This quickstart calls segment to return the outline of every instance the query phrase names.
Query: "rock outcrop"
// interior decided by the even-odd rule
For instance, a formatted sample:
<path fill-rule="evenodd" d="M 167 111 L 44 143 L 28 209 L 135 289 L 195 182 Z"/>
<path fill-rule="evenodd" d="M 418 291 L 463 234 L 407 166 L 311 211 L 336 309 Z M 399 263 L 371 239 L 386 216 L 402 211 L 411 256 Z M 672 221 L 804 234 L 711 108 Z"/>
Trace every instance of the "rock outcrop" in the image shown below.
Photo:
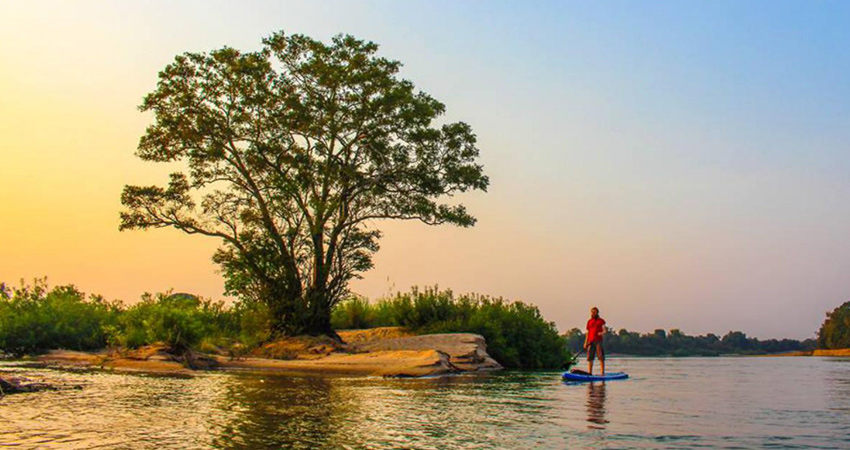
<path fill-rule="evenodd" d="M 353 347 L 355 351 L 373 352 L 410 350 L 435 350 L 448 354 L 450 364 L 463 371 L 499 370 L 503 367 L 487 354 L 485 339 L 480 335 L 468 333 L 435 334 L 423 335 L 401 335 L 396 337 L 364 339 L 356 335 L 360 330 L 346 331 L 339 331 L 340 336 Z M 380 328 L 374 330 L 387 330 L 386 335 L 393 336 L 392 332 L 393 328 Z M 350 343 L 348 336 L 355 337 Z M 381 333 L 373 333 L 379 336 Z"/>
<path fill-rule="evenodd" d="M 219 366 L 224 369 L 263 370 L 271 370 L 282 373 L 303 374 L 330 374 L 367 375 L 391 377 L 414 377 L 444 375 L 461 371 L 450 362 L 449 355 L 433 349 L 426 350 L 408 350 L 372 352 L 351 354 L 343 353 L 334 353 L 318 358 L 299 358 L 287 360 L 256 358 L 231 359 L 224 357 L 218 357 Z"/>
<path fill-rule="evenodd" d="M 4 378 L 0 377 L 0 397 L 8 394 L 30 392 L 35 392 L 45 390 L 55 390 L 56 388 L 50 384 L 35 382 L 25 378 L 17 377 L 8 377 Z"/>
<path fill-rule="evenodd" d="M 301 337 L 287 338 L 267 344 L 253 353 L 254 357 L 242 358 L 217 357 L 217 362 L 223 368 L 256 369 L 268 369 L 286 372 L 314 372 L 405 377 L 432 376 L 471 371 L 499 370 L 503 367 L 486 353 L 486 341 L 480 335 L 465 333 L 414 335 L 399 327 L 384 327 L 364 330 L 342 330 L 337 332 L 345 343 L 333 341 L 326 338 Z"/>
<path fill-rule="evenodd" d="M 217 361 L 209 356 L 189 351 L 185 351 L 180 354 L 172 353 L 167 346 L 160 344 L 155 344 L 134 349 L 129 349 L 121 351 L 103 351 L 94 353 L 64 350 L 54 350 L 37 357 L 36 361 L 53 366 L 72 368 L 86 368 L 93 367 L 130 372 L 158 373 L 167 374 L 191 374 L 193 370 L 202 369 L 214 369 L 217 365 Z"/>
<path fill-rule="evenodd" d="M 368 375 L 402 377 L 433 376 L 472 371 L 497 370 L 503 368 L 487 354 L 485 339 L 480 335 L 465 333 L 422 335 L 416 336 L 397 326 L 364 330 L 346 330 L 338 332 L 345 342 L 341 342 L 325 337 L 304 336 L 281 339 L 267 344 L 247 354 L 229 354 L 205 355 L 188 351 L 176 356 L 163 345 L 152 345 L 133 350 L 91 353 L 57 350 L 38 357 L 37 361 L 46 365 L 64 367 L 92 367 L 121 371 L 190 375 L 197 369 L 271 370 L 283 373 Z"/>

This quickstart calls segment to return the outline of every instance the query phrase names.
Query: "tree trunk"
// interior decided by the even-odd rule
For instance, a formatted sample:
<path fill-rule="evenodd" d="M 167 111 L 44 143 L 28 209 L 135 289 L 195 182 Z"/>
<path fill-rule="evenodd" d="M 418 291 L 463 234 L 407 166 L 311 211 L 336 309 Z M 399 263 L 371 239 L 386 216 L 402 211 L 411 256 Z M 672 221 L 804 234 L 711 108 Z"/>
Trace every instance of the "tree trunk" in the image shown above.
<path fill-rule="evenodd" d="M 327 297 L 327 291 L 323 289 L 314 289 L 308 291 L 307 303 L 309 312 L 305 329 L 306 334 L 317 336 L 322 335 L 326 335 L 338 341 L 343 342 L 339 336 L 333 329 L 331 323 L 331 316 L 330 303 Z"/>
<path fill-rule="evenodd" d="M 284 289 L 275 289 L 275 285 L 266 288 L 265 301 L 272 316 L 272 339 L 282 336 L 292 336 L 302 334 L 306 334 L 315 336 L 326 335 L 342 343 L 341 337 L 333 330 L 331 323 L 331 303 L 326 289 L 312 287 L 306 290 L 303 296 L 296 298 L 291 298 L 291 291 Z"/>

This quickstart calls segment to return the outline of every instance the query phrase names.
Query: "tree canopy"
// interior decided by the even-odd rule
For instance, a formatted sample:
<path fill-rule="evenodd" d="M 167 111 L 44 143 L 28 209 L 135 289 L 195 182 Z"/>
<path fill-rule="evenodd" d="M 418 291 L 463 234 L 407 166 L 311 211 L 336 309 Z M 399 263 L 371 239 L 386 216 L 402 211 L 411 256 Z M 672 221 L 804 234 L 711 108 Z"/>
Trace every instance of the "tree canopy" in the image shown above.
<path fill-rule="evenodd" d="M 276 333 L 330 333 L 330 309 L 348 293 L 348 282 L 371 267 L 380 234 L 373 223 L 382 219 L 417 220 L 429 225 L 450 224 L 467 227 L 476 222 L 463 205 L 445 199 L 470 190 L 486 191 L 489 182 L 477 160 L 479 153 L 471 127 L 463 122 L 436 124 L 446 106 L 398 76 L 401 63 L 378 56 L 378 45 L 346 35 L 335 36 L 329 45 L 302 35 L 285 36 L 282 31 L 264 39 L 261 51 L 243 52 L 227 47 L 207 53 L 183 53 L 161 71 L 156 89 L 144 97 L 140 110 L 153 113 L 153 121 L 140 140 L 137 156 L 148 162 L 183 162 L 185 170 L 172 173 L 166 186 L 125 186 L 122 196 L 121 230 L 173 227 L 184 232 L 222 239 L 213 260 L 222 267 L 228 293 L 267 304 L 273 316 Z"/>
<path fill-rule="evenodd" d="M 818 347 L 825 349 L 839 349 L 850 348 L 850 300 L 837 307 L 831 312 L 827 313 L 827 317 L 818 332 Z"/>

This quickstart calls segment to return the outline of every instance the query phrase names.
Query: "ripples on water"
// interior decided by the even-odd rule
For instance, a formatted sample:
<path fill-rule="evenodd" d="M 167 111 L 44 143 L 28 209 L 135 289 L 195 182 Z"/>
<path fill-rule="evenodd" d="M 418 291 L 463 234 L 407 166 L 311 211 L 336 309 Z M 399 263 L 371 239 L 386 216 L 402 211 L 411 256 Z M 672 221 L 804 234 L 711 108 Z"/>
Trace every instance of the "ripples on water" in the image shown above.
<path fill-rule="evenodd" d="M 850 359 L 805 358 L 707 358 L 661 359 L 621 358 L 610 361 L 611 369 L 630 371 L 633 379 L 603 383 L 565 385 L 555 372 L 508 372 L 490 375 L 406 380 L 385 380 L 377 378 L 307 378 L 262 374 L 211 373 L 192 378 L 157 377 L 100 373 L 75 373 L 18 368 L 3 362 L 0 370 L 54 382 L 82 385 L 83 389 L 8 396 L 0 400 L 0 447 L 60 449 L 108 448 L 113 449 L 356 449 L 416 448 L 420 449 L 517 448 L 850 448 Z"/>

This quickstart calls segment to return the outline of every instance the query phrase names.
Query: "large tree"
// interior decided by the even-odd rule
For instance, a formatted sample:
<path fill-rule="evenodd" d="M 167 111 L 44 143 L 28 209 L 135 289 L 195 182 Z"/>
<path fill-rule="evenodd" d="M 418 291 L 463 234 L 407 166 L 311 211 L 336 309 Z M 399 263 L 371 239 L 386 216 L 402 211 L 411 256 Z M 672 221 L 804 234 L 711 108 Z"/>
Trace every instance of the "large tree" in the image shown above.
<path fill-rule="evenodd" d="M 157 88 L 145 97 L 139 109 L 153 113 L 153 121 L 140 140 L 137 155 L 145 161 L 183 163 L 184 171 L 172 173 L 167 186 L 124 186 L 120 229 L 175 228 L 184 232 L 222 239 L 213 260 L 222 267 L 228 293 L 267 304 L 272 314 L 276 334 L 334 334 L 329 322 L 331 310 L 347 293 L 348 282 L 370 268 L 380 235 L 374 223 L 381 219 L 417 220 L 430 225 L 447 223 L 467 227 L 476 221 L 461 204 L 447 202 L 449 196 L 471 190 L 486 190 L 489 181 L 476 161 L 479 153 L 471 127 L 463 122 L 436 124 L 446 107 L 399 76 L 400 62 L 378 56 L 376 44 L 340 35 L 327 44 L 302 35 L 285 36 L 281 31 L 264 40 L 261 51 L 243 52 L 227 47 L 207 53 L 183 53 L 160 72 Z"/>

